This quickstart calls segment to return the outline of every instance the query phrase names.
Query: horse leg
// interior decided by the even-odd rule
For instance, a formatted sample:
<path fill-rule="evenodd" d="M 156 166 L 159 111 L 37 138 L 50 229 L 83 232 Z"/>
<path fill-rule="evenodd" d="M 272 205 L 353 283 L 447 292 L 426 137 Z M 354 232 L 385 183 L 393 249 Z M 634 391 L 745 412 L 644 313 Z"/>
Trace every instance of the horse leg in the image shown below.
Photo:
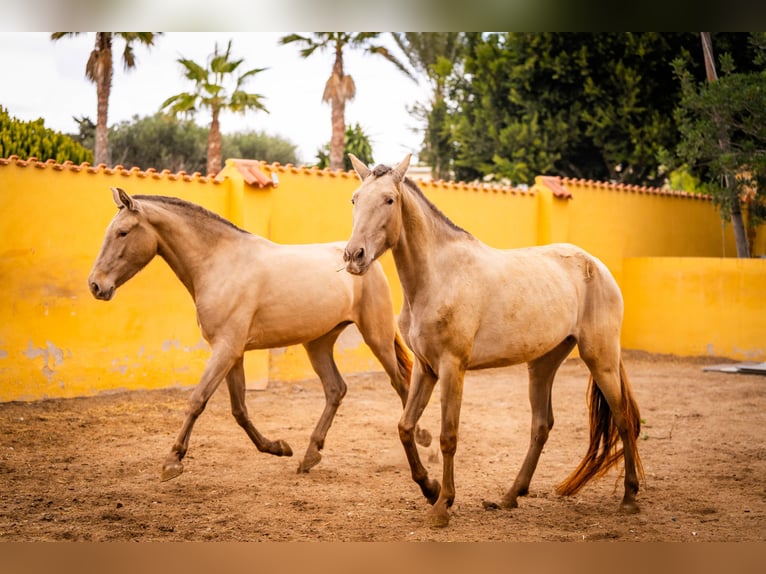
<path fill-rule="evenodd" d="M 187 406 L 185 419 L 174 443 L 163 464 L 161 475 L 161 480 L 166 481 L 179 476 L 183 471 L 183 466 L 181 462 L 188 449 L 189 439 L 194 423 L 204 410 L 209 399 L 215 391 L 220 383 L 236 361 L 236 357 L 228 350 L 213 349 L 200 381 L 190 397 Z"/>
<path fill-rule="evenodd" d="M 260 452 L 264 452 L 278 456 L 292 456 L 292 451 L 289 445 L 283 440 L 270 441 L 260 434 L 253 424 L 249 416 L 245 400 L 245 377 L 243 360 L 241 356 L 230 370 L 226 377 L 230 398 L 232 414 L 237 422 L 245 431 Z"/>
<path fill-rule="evenodd" d="M 375 318 L 364 317 L 357 324 L 364 340 L 383 367 L 389 377 L 391 384 L 402 402 L 402 408 L 406 405 L 410 382 L 412 366 L 406 347 L 393 322 L 388 322 L 385 317 Z M 430 432 L 417 425 L 415 431 L 415 439 L 417 443 L 425 447 L 431 446 L 432 438 Z"/>
<path fill-rule="evenodd" d="M 603 412 L 600 417 L 600 426 L 605 429 L 616 428 L 623 446 L 622 451 L 610 456 L 613 444 L 616 439 L 607 430 L 601 440 L 601 452 L 591 458 L 595 462 L 590 465 L 596 469 L 590 474 L 597 476 L 618 462 L 620 453 L 623 457 L 625 469 L 624 495 L 619 509 L 625 513 L 636 513 L 641 512 L 635 498 L 639 489 L 639 475 L 642 471 L 637 446 L 637 439 L 640 428 L 640 414 L 620 356 L 619 344 L 600 346 L 595 353 L 590 347 L 580 346 L 581 354 L 593 377 L 593 381 L 598 388 L 590 391 L 594 393 L 600 392 L 608 407 L 608 412 Z M 597 445 L 591 444 L 591 452 Z"/>
<path fill-rule="evenodd" d="M 416 359 L 412 372 L 412 379 L 405 407 L 398 425 L 399 435 L 409 463 L 413 480 L 419 485 L 423 494 L 430 504 L 434 504 L 438 498 L 441 488 L 438 480 L 429 479 L 427 471 L 421 461 L 415 441 L 415 431 L 417 424 L 427 405 L 436 383 L 436 378 L 431 371 L 427 369 Z"/>
<path fill-rule="evenodd" d="M 462 399 L 464 375 L 465 371 L 456 359 L 442 357 L 439 367 L 439 379 L 441 387 L 441 425 L 440 444 L 443 460 L 443 474 L 442 485 L 438 498 L 428 513 L 428 519 L 431 527 L 446 527 L 449 522 L 449 515 L 448 510 L 453 504 L 455 495 L 454 474 L 454 458 L 456 451 L 458 438 L 459 420 Z"/>
<path fill-rule="evenodd" d="M 529 486 L 539 460 L 543 448 L 554 425 L 551 394 L 552 386 L 558 368 L 574 347 L 574 339 L 568 338 L 551 351 L 539 358 L 528 363 L 529 385 L 529 397 L 532 415 L 530 444 L 521 468 L 514 482 L 503 498 L 501 504 L 505 508 L 514 508 L 518 507 L 517 497 L 528 495 Z"/>
<path fill-rule="evenodd" d="M 325 407 L 310 438 L 310 441 L 303 459 L 298 465 L 297 473 L 306 473 L 321 461 L 321 455 L 319 451 L 323 449 L 326 435 L 334 419 L 336 413 L 347 391 L 347 386 L 338 369 L 333 357 L 333 350 L 335 342 L 345 326 L 339 327 L 319 338 L 304 345 L 313 368 L 319 377 L 322 384 L 325 396 Z"/>

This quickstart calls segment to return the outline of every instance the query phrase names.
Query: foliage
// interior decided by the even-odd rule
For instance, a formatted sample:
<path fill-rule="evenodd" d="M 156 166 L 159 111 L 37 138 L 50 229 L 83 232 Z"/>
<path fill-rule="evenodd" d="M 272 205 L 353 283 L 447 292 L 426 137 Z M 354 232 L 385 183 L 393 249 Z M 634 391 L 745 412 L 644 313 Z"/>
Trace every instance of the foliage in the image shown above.
<path fill-rule="evenodd" d="M 290 164 L 298 165 L 297 145 L 281 137 L 267 134 L 263 132 L 237 132 L 233 134 L 223 134 L 223 156 L 229 158 L 256 159 L 272 163 L 277 162 L 283 165 Z"/>
<path fill-rule="evenodd" d="M 699 33 L 645 33 L 531 33 L 467 34 L 465 68 L 450 77 L 451 120 L 454 143 L 455 178 L 470 180 L 492 175 L 509 178 L 516 183 L 532 183 L 535 175 L 543 174 L 640 184 L 660 185 L 665 181 L 657 153 L 676 147 L 680 137 L 673 115 L 681 91 L 670 61 L 680 56 L 690 63 L 694 77 L 705 77 Z M 716 41 L 731 48 L 740 62 L 745 59 L 747 39 L 744 34 L 714 34 Z"/>
<path fill-rule="evenodd" d="M 151 116 L 139 117 L 134 115 L 131 121 L 123 121 L 110 129 L 110 139 L 115 162 L 127 168 L 136 167 L 143 169 L 154 168 L 160 171 L 167 169 L 173 172 L 185 171 L 188 173 L 205 172 L 207 130 L 190 120 L 181 120 L 169 115 L 159 112 Z"/>
<path fill-rule="evenodd" d="M 73 116 L 74 121 L 78 124 L 78 133 L 74 134 L 67 134 L 84 147 L 94 151 L 95 139 L 96 125 L 89 117 L 85 116 L 78 117 Z"/>
<path fill-rule="evenodd" d="M 447 82 L 451 74 L 460 69 L 464 44 L 464 34 L 459 32 L 409 32 L 405 33 L 391 33 L 395 41 L 407 57 L 411 66 L 426 77 L 431 87 L 432 92 L 430 101 L 426 104 L 417 103 L 409 111 L 421 120 L 425 127 L 423 145 L 419 155 L 419 160 L 432 168 L 432 176 L 436 179 L 450 179 L 453 155 L 452 131 L 449 122 L 449 109 L 447 101 Z"/>
<path fill-rule="evenodd" d="M 96 85 L 97 95 L 97 119 L 94 146 L 96 164 L 111 164 L 111 152 L 108 139 L 107 119 L 113 72 L 113 64 L 112 47 L 114 38 L 119 37 L 124 41 L 124 48 L 122 54 L 122 60 L 125 71 L 136 67 L 136 59 L 133 47 L 133 42 L 139 42 L 146 46 L 152 46 L 156 37 L 163 33 L 141 32 L 96 32 L 94 49 L 90 53 L 86 66 L 85 73 L 87 78 Z M 65 37 L 77 35 L 81 32 L 55 32 L 51 34 L 51 39 L 55 41 Z"/>
<path fill-rule="evenodd" d="M 5 158 L 15 155 L 23 159 L 34 157 L 42 161 L 53 159 L 59 163 L 70 161 L 76 164 L 80 164 L 84 162 L 93 163 L 93 152 L 84 147 L 69 136 L 46 128 L 42 118 L 32 121 L 22 121 L 12 117 L 4 107 L 0 106 L 0 156 Z"/>
<path fill-rule="evenodd" d="M 696 82 L 687 68 L 687 63 L 678 58 L 673 63 L 682 87 L 682 96 L 675 114 L 679 130 L 683 137 L 676 148 L 677 161 L 687 163 L 703 180 L 725 219 L 730 220 L 732 207 L 742 201 L 748 206 L 750 227 L 763 222 L 766 215 L 766 199 L 763 193 L 766 188 L 766 69 L 756 73 L 736 73 L 731 54 L 721 54 L 723 76 L 712 82 Z M 753 58 L 756 63 L 764 62 L 766 51 L 759 48 Z"/>
<path fill-rule="evenodd" d="M 364 164 L 369 165 L 374 163 L 371 143 L 369 138 L 364 132 L 359 123 L 352 126 L 347 126 L 345 133 L 345 143 L 343 152 L 344 160 L 343 170 L 350 171 L 354 168 L 347 154 L 352 153 L 361 160 Z M 330 167 L 330 142 L 317 151 L 317 167 L 321 169 Z"/>
<path fill-rule="evenodd" d="M 143 169 L 154 168 L 160 171 L 168 168 L 171 172 L 204 173 L 206 166 L 208 130 L 189 119 L 182 119 L 159 112 L 152 116 L 140 117 L 134 116 L 131 121 L 124 121 L 111 128 L 110 137 L 116 162 L 127 168 L 136 167 Z M 257 132 L 240 132 L 233 134 L 222 134 L 223 157 L 257 159 L 269 162 L 296 163 L 296 145 L 279 137 Z"/>
<path fill-rule="evenodd" d="M 412 77 L 410 72 L 384 45 L 374 43 L 381 33 L 373 32 L 350 33 L 346 32 L 322 32 L 307 36 L 296 34 L 290 34 L 280 38 L 280 44 L 284 45 L 293 43 L 297 43 L 303 46 L 300 51 L 302 57 L 307 58 L 317 51 L 331 51 L 334 55 L 332 72 L 325 85 L 323 101 L 331 104 L 331 119 L 332 133 L 330 142 L 329 165 L 330 169 L 342 169 L 348 161 L 344 154 L 344 136 L 346 132 L 345 119 L 345 104 L 356 96 L 356 88 L 353 78 L 344 72 L 344 50 L 348 48 L 362 50 L 368 54 L 384 57 L 407 76 Z"/>
<path fill-rule="evenodd" d="M 232 41 L 230 40 L 225 51 L 220 53 L 217 43 L 205 66 L 185 58 L 177 59 L 184 69 L 184 77 L 194 83 L 194 90 L 177 94 L 166 99 L 161 106 L 161 110 L 167 110 L 174 115 L 185 114 L 192 116 L 202 108 L 209 109 L 212 117 L 209 132 L 207 156 L 207 174 L 214 175 L 222 168 L 222 145 L 219 120 L 220 112 L 227 111 L 243 114 L 253 110 L 268 111 L 262 101 L 263 95 L 245 91 L 244 86 L 246 82 L 267 68 L 254 68 L 239 74 L 239 69 L 244 59 L 233 59 L 231 53 Z"/>

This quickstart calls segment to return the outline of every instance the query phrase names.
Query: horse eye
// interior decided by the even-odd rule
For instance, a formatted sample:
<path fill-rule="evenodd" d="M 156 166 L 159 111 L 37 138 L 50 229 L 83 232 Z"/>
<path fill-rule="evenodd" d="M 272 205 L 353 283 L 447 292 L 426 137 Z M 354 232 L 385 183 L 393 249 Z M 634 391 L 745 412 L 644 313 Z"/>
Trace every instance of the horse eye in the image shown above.
<path fill-rule="evenodd" d="M 388 205 L 392 205 L 394 203 L 394 199 L 392 198 L 388 198 L 386 201 L 386 202 Z"/>
<path fill-rule="evenodd" d="M 128 232 L 126 231 L 122 231 L 118 232 L 118 234 L 119 237 L 123 237 L 127 236 Z"/>

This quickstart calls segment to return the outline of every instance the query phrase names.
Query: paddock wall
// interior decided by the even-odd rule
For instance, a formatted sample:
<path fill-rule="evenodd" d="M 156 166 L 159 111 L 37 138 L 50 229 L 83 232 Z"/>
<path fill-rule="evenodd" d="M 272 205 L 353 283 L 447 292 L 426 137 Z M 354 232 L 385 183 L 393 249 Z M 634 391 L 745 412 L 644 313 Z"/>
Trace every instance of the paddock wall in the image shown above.
<path fill-rule="evenodd" d="M 355 174 L 230 159 L 217 179 L 194 175 L 65 164 L 0 158 L 0 401 L 80 396 L 121 389 L 146 389 L 197 384 L 209 350 L 198 330 L 192 299 L 164 262 L 157 258 L 119 290 L 111 302 L 95 301 L 88 291 L 86 279 L 100 247 L 104 231 L 116 211 L 109 188 L 119 186 L 131 194 L 173 195 L 202 205 L 248 230 L 284 244 L 346 240 L 351 230 L 350 196 L 359 183 Z M 731 229 L 723 227 L 710 200 L 665 191 L 541 177 L 530 190 L 446 182 L 419 182 L 422 190 L 447 216 L 490 245 L 507 248 L 561 241 L 578 243 L 602 259 L 615 274 L 625 293 L 626 311 L 623 342 L 626 347 L 673 354 L 716 355 L 764 360 L 763 313 L 758 305 L 764 297 L 763 271 L 766 260 L 729 260 L 735 253 Z M 270 379 L 286 381 L 315 378 L 301 347 L 250 352 L 245 357 L 249 388 L 264 388 Z M 352 326 L 340 337 L 336 352 L 340 371 L 348 373 L 381 369 Z M 693 266 L 705 258 L 705 281 L 670 283 L 644 271 L 656 257 L 669 258 Z M 739 280 L 731 279 L 717 292 L 680 294 L 709 286 L 719 270 L 715 262 L 748 267 Z M 743 319 L 723 329 L 719 320 L 703 321 L 698 306 L 711 313 L 717 305 Z M 389 253 L 383 259 L 397 310 L 401 307 L 401 291 Z M 658 336 L 682 327 L 678 315 L 700 317 L 697 327 L 682 336 Z M 765 240 L 761 229 L 756 242 L 756 254 L 763 255 Z"/>

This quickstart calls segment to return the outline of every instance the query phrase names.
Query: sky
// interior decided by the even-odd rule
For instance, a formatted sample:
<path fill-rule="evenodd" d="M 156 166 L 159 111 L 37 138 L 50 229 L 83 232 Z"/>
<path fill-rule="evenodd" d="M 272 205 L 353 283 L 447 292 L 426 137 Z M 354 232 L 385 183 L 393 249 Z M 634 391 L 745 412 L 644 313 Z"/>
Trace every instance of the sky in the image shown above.
<path fill-rule="evenodd" d="M 232 57 L 245 59 L 239 69 L 268 68 L 251 78 L 245 86 L 248 91 L 261 94 L 269 114 L 256 110 L 245 115 L 225 114 L 221 116 L 221 132 L 260 131 L 285 138 L 297 146 L 299 163 L 314 164 L 317 150 L 331 139 L 330 105 L 322 102 L 323 87 L 332 70 L 333 52 L 316 52 L 306 60 L 299 55 L 299 44 L 279 45 L 278 38 L 290 32 L 168 32 L 158 37 L 151 49 L 135 43 L 136 67 L 128 72 L 123 69 L 121 58 L 124 42 L 118 38 L 114 44 L 114 75 L 109 105 L 108 125 L 156 113 L 165 99 L 180 92 L 192 91 L 193 83 L 183 77 L 182 66 L 176 61 L 182 56 L 204 65 L 217 44 L 222 51 L 232 39 Z M 78 129 L 74 117 L 87 116 L 96 121 L 96 86 L 85 78 L 85 66 L 95 39 L 94 33 L 87 32 L 53 42 L 49 32 L 0 32 L 0 59 L 3 63 L 3 79 L 0 83 L 0 103 L 12 116 L 21 120 L 44 119 L 46 127 L 66 133 L 76 133 Z M 408 111 L 416 102 L 427 103 L 429 92 L 427 80 L 412 81 L 382 57 L 349 50 L 345 55 L 344 71 L 354 77 L 357 97 L 346 105 L 346 125 L 359 123 L 371 140 L 375 163 L 396 164 L 408 153 L 417 154 L 423 139 L 422 124 Z M 379 38 L 402 62 L 406 60 L 386 32 Z M 200 111 L 194 120 L 200 125 L 209 125 L 210 115 Z"/>

